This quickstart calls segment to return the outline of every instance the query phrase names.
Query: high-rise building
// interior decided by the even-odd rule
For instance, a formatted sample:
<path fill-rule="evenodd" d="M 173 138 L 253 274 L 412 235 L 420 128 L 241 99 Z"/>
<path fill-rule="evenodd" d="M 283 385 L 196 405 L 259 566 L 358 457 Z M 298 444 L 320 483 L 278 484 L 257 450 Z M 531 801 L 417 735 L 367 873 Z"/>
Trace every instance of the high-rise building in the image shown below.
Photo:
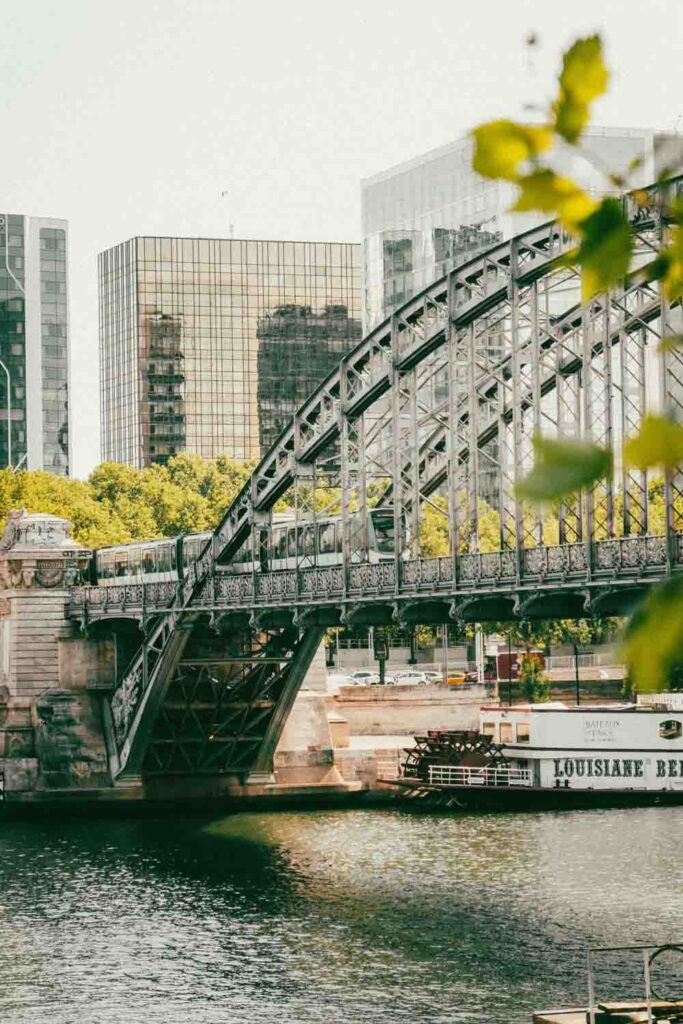
<path fill-rule="evenodd" d="M 257 458 L 271 443 L 294 410 L 360 338 L 360 246 L 356 244 L 157 237 L 136 237 L 99 254 L 99 285 L 102 458 L 142 466 L 164 461 L 182 450 L 213 458 L 222 452 L 239 459 Z"/>
<path fill-rule="evenodd" d="M 69 471 L 69 405 L 68 401 L 69 357 L 67 276 L 67 221 L 0 213 L 0 464 L 67 475 Z"/>
<path fill-rule="evenodd" d="M 472 168 L 472 139 L 467 136 L 364 180 L 361 184 L 363 269 L 363 325 L 366 332 L 386 317 L 398 306 L 460 262 L 506 238 L 543 222 L 548 216 L 536 213 L 510 214 L 517 191 L 512 183 L 481 178 Z M 548 158 L 549 165 L 570 176 L 596 195 L 605 189 L 604 168 L 623 172 L 634 159 L 642 161 L 630 178 L 633 188 L 651 183 L 665 169 L 680 169 L 683 156 L 683 135 L 648 130 L 593 127 L 585 133 L 582 143 L 583 156 L 567 145 L 558 145 Z"/>

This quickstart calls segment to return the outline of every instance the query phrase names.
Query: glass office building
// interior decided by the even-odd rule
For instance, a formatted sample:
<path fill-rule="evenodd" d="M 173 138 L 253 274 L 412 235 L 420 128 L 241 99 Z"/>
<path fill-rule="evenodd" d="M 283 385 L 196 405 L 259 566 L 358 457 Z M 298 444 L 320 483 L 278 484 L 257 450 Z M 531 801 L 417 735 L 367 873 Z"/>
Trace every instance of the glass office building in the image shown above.
<path fill-rule="evenodd" d="M 223 453 L 237 459 L 259 458 L 297 407 L 360 337 L 360 246 L 355 244 L 156 237 L 136 237 L 99 254 L 99 283 L 102 458 L 139 466 L 163 462 L 184 449 L 211 458 Z"/>
<path fill-rule="evenodd" d="M 69 336 L 67 280 L 67 222 L 62 220 L 0 213 L 0 396 L 0 464 L 67 475 L 69 471 Z"/>
<path fill-rule="evenodd" d="M 517 191 L 511 183 L 484 179 L 472 170 L 472 140 L 468 136 L 362 181 L 361 187 L 363 267 L 363 324 L 366 332 L 391 314 L 394 309 L 457 264 L 501 240 L 547 220 L 544 214 L 510 214 Z M 623 171 L 636 156 L 643 161 L 632 179 L 634 187 L 653 182 L 663 168 L 680 168 L 683 151 L 683 136 L 638 129 L 592 128 L 583 138 L 584 157 L 566 146 L 560 146 L 547 158 L 552 167 L 574 178 L 596 195 L 604 188 L 604 177 L 597 168 Z"/>

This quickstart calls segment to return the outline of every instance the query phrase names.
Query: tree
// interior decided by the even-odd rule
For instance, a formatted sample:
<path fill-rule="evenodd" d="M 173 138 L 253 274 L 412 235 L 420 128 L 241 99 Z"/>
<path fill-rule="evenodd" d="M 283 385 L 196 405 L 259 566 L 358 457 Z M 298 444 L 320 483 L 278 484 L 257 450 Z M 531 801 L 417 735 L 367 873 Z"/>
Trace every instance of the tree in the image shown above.
<path fill-rule="evenodd" d="M 549 679 L 542 669 L 537 659 L 526 652 L 521 659 L 519 675 L 520 686 L 530 703 L 540 703 L 549 701 L 551 697 L 551 688 Z"/>
<path fill-rule="evenodd" d="M 50 513 L 72 520 L 74 539 L 88 547 L 97 547 L 213 529 L 249 477 L 252 466 L 223 456 L 210 460 L 184 452 L 170 460 L 167 465 L 140 469 L 112 462 L 100 464 L 85 482 L 36 471 L 0 470 L 0 523 L 3 527 L 11 508 L 25 507 L 28 511 Z"/>

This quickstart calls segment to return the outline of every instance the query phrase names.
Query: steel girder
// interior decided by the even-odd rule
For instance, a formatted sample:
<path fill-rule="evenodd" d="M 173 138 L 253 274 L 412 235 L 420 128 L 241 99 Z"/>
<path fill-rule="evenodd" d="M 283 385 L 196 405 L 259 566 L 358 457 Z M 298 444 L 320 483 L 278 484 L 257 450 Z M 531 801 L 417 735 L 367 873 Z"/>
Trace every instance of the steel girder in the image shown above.
<path fill-rule="evenodd" d="M 144 707 L 155 708 L 173 670 L 178 629 L 202 600 L 217 565 L 230 559 L 247 537 L 267 528 L 274 503 L 291 491 L 298 521 L 317 514 L 315 488 L 327 487 L 333 501 L 336 490 L 343 521 L 344 568 L 328 574 L 345 599 L 364 566 L 354 564 L 365 546 L 350 527 L 353 511 L 365 509 L 369 492 L 390 482 L 397 534 L 405 516 L 411 555 L 419 554 L 420 516 L 438 481 L 447 480 L 447 501 L 438 504 L 449 523 L 453 579 L 459 551 L 479 552 L 482 502 L 498 516 L 499 546 L 521 565 L 522 553 L 547 542 L 542 519 L 517 500 L 514 487 L 530 464 L 533 432 L 590 435 L 603 444 L 636 428 L 643 413 L 642 397 L 650 395 L 649 374 L 658 380 L 659 405 L 683 418 L 683 357 L 678 350 L 650 359 L 646 343 L 676 331 L 681 309 L 670 309 L 637 274 L 606 297 L 581 305 L 578 276 L 565 259 L 573 243 L 560 226 L 551 222 L 497 246 L 458 267 L 404 304 L 391 318 L 371 332 L 310 397 L 262 461 L 229 510 L 165 614 L 152 621 L 148 641 L 112 699 L 112 709 L 132 705 L 123 749 L 134 745 Z M 559 545 L 615 536 L 616 502 L 610 481 L 605 481 L 556 510 Z M 636 236 L 638 263 L 648 263 L 662 238 L 661 196 L 682 189 L 680 179 L 663 189 L 653 186 L 647 210 L 625 199 Z M 624 534 L 643 533 L 648 529 L 647 479 L 622 467 L 621 505 Z M 683 476 L 671 473 L 664 482 L 670 537 L 683 514 Z M 398 595 L 401 553 L 392 571 Z"/>

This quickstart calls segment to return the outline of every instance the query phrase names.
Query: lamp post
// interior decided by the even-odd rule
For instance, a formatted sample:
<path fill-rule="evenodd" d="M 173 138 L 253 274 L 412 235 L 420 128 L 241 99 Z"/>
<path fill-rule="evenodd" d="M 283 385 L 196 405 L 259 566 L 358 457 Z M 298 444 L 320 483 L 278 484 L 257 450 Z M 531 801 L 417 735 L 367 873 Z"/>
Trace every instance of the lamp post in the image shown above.
<path fill-rule="evenodd" d="M 576 705 L 580 706 L 580 675 L 579 677 L 578 646 L 575 640 L 573 643 L 574 653 L 575 683 L 575 693 Z"/>
<path fill-rule="evenodd" d="M 4 362 L 0 358 L 0 366 L 6 375 L 7 381 L 7 432 L 8 454 L 8 468 L 12 468 L 12 449 L 11 426 L 11 386 L 9 370 Z"/>

